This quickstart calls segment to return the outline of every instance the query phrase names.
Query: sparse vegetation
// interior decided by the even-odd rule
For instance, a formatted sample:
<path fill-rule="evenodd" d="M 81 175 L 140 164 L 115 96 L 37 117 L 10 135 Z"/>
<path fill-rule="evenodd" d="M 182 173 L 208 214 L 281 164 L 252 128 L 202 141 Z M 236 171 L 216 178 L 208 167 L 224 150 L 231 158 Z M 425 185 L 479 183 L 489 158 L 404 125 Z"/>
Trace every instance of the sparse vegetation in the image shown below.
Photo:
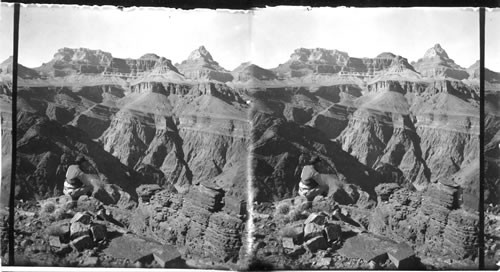
<path fill-rule="evenodd" d="M 276 213 L 279 215 L 287 215 L 290 211 L 290 206 L 286 203 L 280 203 L 276 208 Z"/>
<path fill-rule="evenodd" d="M 296 221 L 302 219 L 302 211 L 300 209 L 296 208 L 295 208 L 291 210 L 287 216 L 289 219 L 289 221 Z"/>
<path fill-rule="evenodd" d="M 56 208 L 54 203 L 52 202 L 46 202 L 44 203 L 43 203 L 41 208 L 42 212 L 43 213 L 48 214 L 53 214 Z"/>
<path fill-rule="evenodd" d="M 65 218 L 66 216 L 66 210 L 62 207 L 57 208 L 54 212 L 53 215 L 56 221 L 57 220 L 61 220 Z"/>

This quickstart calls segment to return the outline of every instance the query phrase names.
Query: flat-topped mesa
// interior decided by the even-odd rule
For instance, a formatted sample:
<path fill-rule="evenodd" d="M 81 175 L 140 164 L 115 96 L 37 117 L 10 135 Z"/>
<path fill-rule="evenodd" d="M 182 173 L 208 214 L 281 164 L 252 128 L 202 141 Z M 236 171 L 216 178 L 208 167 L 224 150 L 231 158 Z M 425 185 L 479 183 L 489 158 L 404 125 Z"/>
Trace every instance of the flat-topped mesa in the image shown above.
<path fill-rule="evenodd" d="M 347 63 L 349 59 L 348 53 L 336 50 L 329 50 L 321 48 L 309 49 L 303 48 L 299 48 L 292 53 L 289 60 L 272 70 L 281 77 L 301 77 L 309 74 L 316 73 L 332 74 L 340 72 Z"/>
<path fill-rule="evenodd" d="M 376 57 L 374 58 L 365 58 L 361 59 L 361 60 L 366 67 L 367 72 L 372 72 L 381 70 L 385 69 L 390 66 L 393 62 L 393 59 L 397 56 L 392 53 L 388 52 L 383 52 Z"/>
<path fill-rule="evenodd" d="M 110 53 L 99 50 L 94 50 L 83 48 L 74 49 L 68 48 L 62 48 L 55 53 L 53 58 L 50 62 L 42 64 L 43 65 L 35 69 L 44 75 L 56 77 L 79 73 L 102 73 L 105 69 L 105 67 L 109 66 L 112 62 L 113 57 Z"/>
<path fill-rule="evenodd" d="M 93 50 L 85 48 L 72 49 L 70 48 L 63 48 L 58 50 L 54 56 L 53 61 L 67 62 L 82 63 L 94 65 L 103 65 L 110 64 L 113 58 L 111 53 L 100 50 Z"/>
<path fill-rule="evenodd" d="M 124 76 L 138 76 L 159 66 L 166 66 L 170 69 L 178 73 L 177 69 L 172 65 L 171 61 L 163 57 L 160 57 L 155 54 L 146 54 L 138 59 L 133 59 L 129 58 L 125 59 L 113 57 L 111 53 L 100 50 L 95 50 L 84 48 L 79 48 L 75 49 L 69 48 L 62 48 L 55 53 L 52 60 L 35 69 L 37 71 L 46 76 L 60 77 L 75 74 L 99 74 L 103 73 L 107 75 Z"/>
<path fill-rule="evenodd" d="M 114 73 L 121 73 L 139 76 L 149 72 L 160 74 L 168 72 L 166 71 L 171 71 L 175 73 L 179 73 L 179 72 L 169 59 L 162 57 L 150 53 L 142 56 L 138 59 L 122 59 L 114 58 L 111 66 L 107 68 L 105 72 Z"/>
<path fill-rule="evenodd" d="M 233 80 L 233 76 L 227 70 L 222 67 L 213 59 L 211 55 L 208 51 L 204 46 L 200 46 L 199 48 L 191 52 L 187 59 L 182 62 L 183 63 L 177 65 L 178 70 L 187 78 L 197 80 L 208 81 L 212 81 L 227 82 Z"/>
<path fill-rule="evenodd" d="M 418 60 L 416 63 L 412 63 L 416 70 L 424 76 L 429 77 L 446 78 L 450 78 L 460 80 L 465 79 L 469 77 L 469 75 L 465 68 L 458 65 L 451 59 L 443 48 L 438 44 L 436 44 L 431 48 L 426 51 L 423 58 Z"/>
<path fill-rule="evenodd" d="M 321 48 L 309 49 L 304 48 L 300 48 L 295 50 L 290 57 L 290 61 L 298 61 L 310 63 L 317 63 L 328 64 L 332 65 L 336 64 L 338 65 L 345 64 L 349 58 L 349 55 L 345 52 L 337 50 L 329 50 Z"/>
<path fill-rule="evenodd" d="M 408 63 L 407 59 L 389 52 L 384 52 L 373 58 L 359 58 L 351 57 L 345 52 L 337 50 L 329 50 L 320 48 L 310 49 L 301 48 L 295 50 L 288 61 L 273 69 L 280 77 L 301 77 L 313 74 L 336 74 L 343 76 L 371 77 L 389 69 L 391 73 L 409 73 L 405 70 L 416 73 L 413 67 Z"/>

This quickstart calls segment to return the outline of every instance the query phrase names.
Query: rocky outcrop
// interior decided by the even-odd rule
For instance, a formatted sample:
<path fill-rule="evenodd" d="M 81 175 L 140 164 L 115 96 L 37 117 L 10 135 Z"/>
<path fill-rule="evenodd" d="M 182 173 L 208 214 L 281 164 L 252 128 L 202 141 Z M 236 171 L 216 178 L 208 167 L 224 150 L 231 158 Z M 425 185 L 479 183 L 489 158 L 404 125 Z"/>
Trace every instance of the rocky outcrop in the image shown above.
<path fill-rule="evenodd" d="M 313 117 L 308 123 L 311 126 L 323 132 L 328 138 L 333 139 L 337 138 L 346 127 L 348 124 L 348 116 L 350 113 L 349 109 L 341 105 L 335 105 L 322 112 Z"/>
<path fill-rule="evenodd" d="M 74 111 L 75 110 L 71 111 L 66 108 L 59 106 L 54 103 L 48 103 L 46 114 L 49 118 L 58 122 L 62 124 L 65 124 L 72 120 L 74 116 Z"/>
<path fill-rule="evenodd" d="M 79 114 L 72 120 L 70 124 L 84 131 L 93 139 L 98 139 L 111 124 L 111 119 L 117 111 L 117 109 L 98 104 L 90 108 L 86 111 Z"/>
<path fill-rule="evenodd" d="M 478 238 L 478 228 L 477 230 L 479 216 L 462 210 L 451 211 L 448 217 L 448 222 L 443 232 L 444 246 L 451 251 L 450 254 L 458 258 L 463 258 L 473 256 L 476 254 L 476 250 Z"/>
<path fill-rule="evenodd" d="M 430 185 L 423 194 L 402 189 L 394 191 L 386 202 L 379 202 L 372 215 L 369 222 L 369 231 L 386 236 L 397 241 L 410 241 L 422 255 L 437 254 L 453 259 L 474 258 L 476 253 L 473 246 L 477 239 L 477 231 L 478 217 L 477 213 L 468 211 L 460 204 L 460 188 L 447 185 L 440 183 Z"/>
<path fill-rule="evenodd" d="M 204 185 L 191 186 L 187 193 L 182 197 L 163 190 L 155 192 L 147 203 L 141 200 L 134 216 L 135 220 L 131 223 L 131 228 L 138 233 L 144 233 L 157 237 L 162 241 L 185 247 L 185 255 L 210 260 L 222 264 L 229 262 L 235 263 L 239 261 L 240 252 L 243 237 L 242 233 L 245 226 L 244 214 L 234 213 L 232 205 L 234 201 L 231 196 L 227 196 L 225 191 L 216 187 Z"/>
<path fill-rule="evenodd" d="M 242 234 L 242 230 L 244 226 L 244 222 L 239 218 L 223 213 L 215 213 L 210 218 L 209 223 L 204 235 L 204 247 L 208 258 L 216 260 L 220 262 L 225 262 L 229 261 L 236 262 L 240 253 L 243 238 Z"/>
<path fill-rule="evenodd" d="M 375 191 L 378 197 L 377 202 L 379 202 L 388 201 L 391 194 L 396 190 L 400 188 L 400 186 L 396 183 L 383 183 L 375 187 Z"/>
<path fill-rule="evenodd" d="M 243 63 L 232 71 L 232 74 L 235 81 L 239 81 L 244 82 L 251 80 L 259 80 L 263 81 L 270 80 L 274 80 L 278 77 L 270 70 L 265 69 L 257 65 L 247 62 Z"/>

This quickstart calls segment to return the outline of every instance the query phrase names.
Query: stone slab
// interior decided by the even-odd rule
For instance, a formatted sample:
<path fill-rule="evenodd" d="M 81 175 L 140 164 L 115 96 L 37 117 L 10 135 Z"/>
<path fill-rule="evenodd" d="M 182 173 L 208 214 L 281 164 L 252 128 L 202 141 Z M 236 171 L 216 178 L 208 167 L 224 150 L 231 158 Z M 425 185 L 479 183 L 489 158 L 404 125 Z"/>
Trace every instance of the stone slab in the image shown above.
<path fill-rule="evenodd" d="M 328 246 L 326 240 L 323 236 L 318 236 L 311 239 L 304 243 L 304 246 L 310 251 L 314 253 L 315 252 L 319 250 L 323 250 L 327 248 Z"/>
<path fill-rule="evenodd" d="M 294 243 L 293 238 L 289 237 L 283 237 L 282 240 L 283 248 L 292 249 L 295 247 Z"/>
<path fill-rule="evenodd" d="M 359 258 L 364 260 L 368 262 L 372 260 L 376 260 L 378 261 L 387 259 L 387 253 L 390 251 L 396 251 L 398 248 L 398 244 L 390 239 L 373 234 L 369 233 L 361 233 L 357 235 L 346 239 L 342 247 L 337 251 L 341 255 L 350 258 Z"/>
<path fill-rule="evenodd" d="M 115 258 L 123 258 L 131 260 L 133 262 L 146 258 L 149 256 L 153 257 L 153 253 L 160 252 L 164 251 L 165 246 L 158 242 L 152 239 L 148 239 L 140 237 L 136 235 L 130 234 L 125 234 L 112 240 L 109 245 L 104 251 L 104 253 L 111 256 Z"/>
<path fill-rule="evenodd" d="M 412 268 L 416 265 L 415 260 L 415 253 L 410 246 L 404 243 L 400 243 L 402 244 L 398 244 L 398 246 L 396 250 L 389 251 L 388 254 L 389 259 L 390 259 L 398 269 L 402 269 L 400 268 L 407 269 Z"/>
<path fill-rule="evenodd" d="M 175 246 L 174 246 L 167 245 L 162 248 L 153 250 L 153 254 L 154 258 L 162 268 L 176 267 L 176 264 L 180 262 L 181 260 L 181 255 Z"/>

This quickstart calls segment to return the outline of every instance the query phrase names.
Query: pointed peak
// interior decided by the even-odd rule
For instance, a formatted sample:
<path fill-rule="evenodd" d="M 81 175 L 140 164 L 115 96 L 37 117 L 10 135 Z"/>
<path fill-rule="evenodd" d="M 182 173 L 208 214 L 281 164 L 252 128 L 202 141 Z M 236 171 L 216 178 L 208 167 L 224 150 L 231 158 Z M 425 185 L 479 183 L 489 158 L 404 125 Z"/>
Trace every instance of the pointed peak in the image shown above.
<path fill-rule="evenodd" d="M 9 56 L 8 58 L 3 61 L 0 65 L 3 65 L 1 66 L 11 64 L 13 63 L 13 56 Z"/>
<path fill-rule="evenodd" d="M 474 62 L 471 66 L 470 65 L 468 69 L 470 70 L 471 69 L 479 69 L 480 65 L 480 60 L 476 60 L 476 62 Z"/>
<path fill-rule="evenodd" d="M 209 51 L 202 45 L 197 49 L 191 52 L 191 53 L 188 58 L 188 60 L 196 60 L 201 59 L 206 61 L 207 62 L 212 62 L 214 61 Z"/>
<path fill-rule="evenodd" d="M 449 59 L 449 58 L 446 52 L 441 46 L 439 43 L 436 43 L 433 47 L 427 50 L 424 56 L 424 58 L 431 58 L 438 57 L 444 59 Z"/>

